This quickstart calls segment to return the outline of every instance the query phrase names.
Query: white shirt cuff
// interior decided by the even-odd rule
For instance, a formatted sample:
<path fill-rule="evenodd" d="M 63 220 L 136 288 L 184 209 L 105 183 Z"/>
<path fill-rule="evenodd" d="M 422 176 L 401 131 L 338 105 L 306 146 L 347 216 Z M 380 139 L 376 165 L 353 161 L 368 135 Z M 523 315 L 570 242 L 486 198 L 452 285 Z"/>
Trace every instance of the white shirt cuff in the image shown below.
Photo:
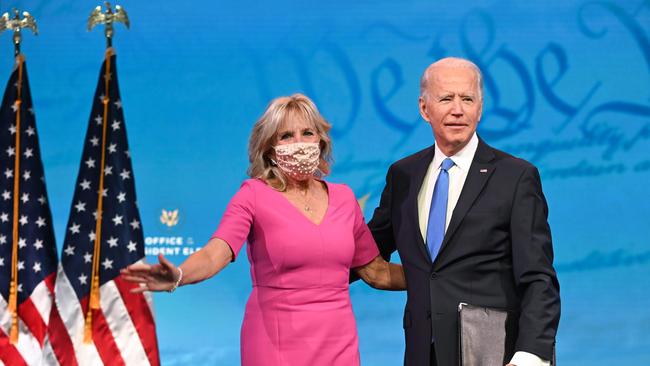
<path fill-rule="evenodd" d="M 517 351 L 514 355 L 509 364 L 513 364 L 517 366 L 550 366 L 550 361 L 546 361 L 534 354 L 522 351 Z"/>

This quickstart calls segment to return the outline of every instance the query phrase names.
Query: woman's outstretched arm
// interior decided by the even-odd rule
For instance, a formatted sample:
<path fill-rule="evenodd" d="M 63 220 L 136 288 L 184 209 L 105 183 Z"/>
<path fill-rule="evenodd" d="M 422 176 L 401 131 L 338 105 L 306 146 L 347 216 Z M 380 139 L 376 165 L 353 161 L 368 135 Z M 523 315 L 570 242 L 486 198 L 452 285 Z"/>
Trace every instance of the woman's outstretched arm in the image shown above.
<path fill-rule="evenodd" d="M 178 286 L 199 282 L 209 278 L 216 274 L 232 261 L 233 253 L 230 247 L 224 240 L 217 238 L 213 238 L 200 250 L 192 253 L 178 268 L 161 254 L 158 258 L 160 263 L 154 264 L 138 263 L 130 265 L 121 271 L 124 278 L 129 281 L 141 284 L 141 286 L 132 290 L 132 292 L 155 291 L 169 291 L 173 290 Z"/>

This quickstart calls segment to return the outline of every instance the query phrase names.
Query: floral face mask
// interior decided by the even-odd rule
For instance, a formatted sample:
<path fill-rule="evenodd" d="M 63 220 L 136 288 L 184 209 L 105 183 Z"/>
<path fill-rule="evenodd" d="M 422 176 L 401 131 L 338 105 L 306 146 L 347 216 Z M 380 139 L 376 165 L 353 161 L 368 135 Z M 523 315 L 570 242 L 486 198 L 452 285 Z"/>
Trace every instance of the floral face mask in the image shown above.
<path fill-rule="evenodd" d="M 276 158 L 274 161 L 283 172 L 294 179 L 299 180 L 305 180 L 312 177 L 319 165 L 320 153 L 319 143 L 292 143 L 290 144 L 278 145 L 274 147 Z"/>

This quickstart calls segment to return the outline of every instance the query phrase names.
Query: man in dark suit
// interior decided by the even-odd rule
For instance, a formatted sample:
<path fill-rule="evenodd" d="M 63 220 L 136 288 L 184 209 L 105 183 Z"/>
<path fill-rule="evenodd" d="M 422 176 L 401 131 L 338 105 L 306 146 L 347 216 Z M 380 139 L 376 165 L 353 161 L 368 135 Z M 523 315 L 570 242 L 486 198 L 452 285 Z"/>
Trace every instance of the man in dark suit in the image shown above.
<path fill-rule="evenodd" d="M 435 139 L 435 145 L 395 162 L 388 171 L 384 190 L 369 226 L 383 256 L 387 259 L 396 249 L 401 257 L 407 281 L 407 301 L 403 322 L 406 340 L 405 365 L 414 366 L 458 366 L 458 303 L 510 310 L 516 322 L 507 335 L 512 343 L 506 359 L 511 365 L 524 366 L 548 365 L 554 354 L 555 337 L 560 315 L 559 286 L 553 264 L 553 253 L 550 230 L 547 221 L 548 211 L 537 169 L 527 162 L 490 147 L 477 136 L 476 129 L 481 116 L 483 101 L 481 72 L 472 62 L 457 58 L 445 58 L 430 65 L 422 76 L 419 106 L 422 117 L 431 125 Z"/>

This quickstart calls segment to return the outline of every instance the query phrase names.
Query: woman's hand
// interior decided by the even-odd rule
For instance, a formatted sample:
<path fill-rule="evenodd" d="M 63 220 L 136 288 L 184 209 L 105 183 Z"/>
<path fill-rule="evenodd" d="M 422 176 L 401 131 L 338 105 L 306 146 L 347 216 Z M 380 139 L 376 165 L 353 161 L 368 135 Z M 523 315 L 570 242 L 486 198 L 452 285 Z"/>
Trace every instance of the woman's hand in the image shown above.
<path fill-rule="evenodd" d="M 152 265 L 144 263 L 135 263 L 121 270 L 122 277 L 128 281 L 140 284 L 140 286 L 131 290 L 132 293 L 140 293 L 146 291 L 168 291 L 175 289 L 176 283 L 179 279 L 181 275 L 181 271 L 169 261 L 160 253 L 158 257 L 159 263 Z"/>

